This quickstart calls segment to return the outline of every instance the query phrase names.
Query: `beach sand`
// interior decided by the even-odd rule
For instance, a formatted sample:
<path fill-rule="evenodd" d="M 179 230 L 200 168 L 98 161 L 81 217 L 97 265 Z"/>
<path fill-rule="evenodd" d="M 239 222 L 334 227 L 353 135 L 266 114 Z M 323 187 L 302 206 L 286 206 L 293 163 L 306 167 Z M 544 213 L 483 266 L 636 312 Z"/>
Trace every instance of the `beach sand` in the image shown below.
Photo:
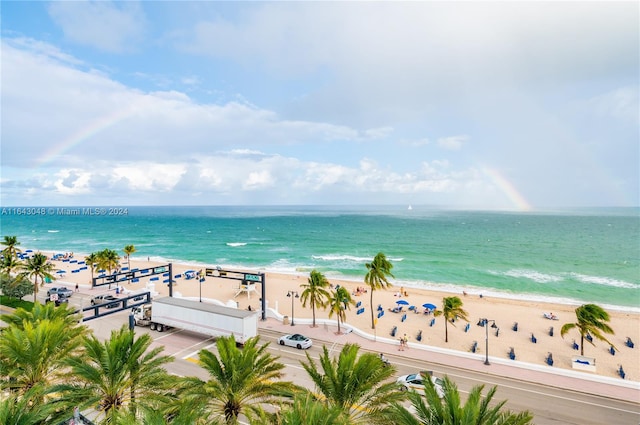
<path fill-rule="evenodd" d="M 392 327 L 397 326 L 396 339 L 406 333 L 410 342 L 469 352 L 473 344 L 477 341 L 477 353 L 484 354 L 487 328 L 489 336 L 489 356 L 507 358 L 512 346 L 517 360 L 543 366 L 548 353 L 553 353 L 554 368 L 572 369 L 572 357 L 581 354 L 571 347 L 574 340 L 579 344 L 580 336 L 576 330 L 571 331 L 563 338 L 559 335 L 562 324 L 575 322 L 574 310 L 577 306 L 482 296 L 478 293 L 458 294 L 404 287 L 408 296 L 397 297 L 400 286 L 373 292 L 374 311 L 380 304 L 386 313 L 377 320 L 375 335 L 391 338 Z M 616 347 L 615 355 L 610 354 L 608 343 L 594 339 L 594 346 L 585 341 L 585 356 L 596 358 L 596 371 L 583 373 L 619 378 L 617 371 L 622 364 L 627 380 L 640 381 L 640 313 L 609 310 L 610 324 L 616 335 L 605 335 Z M 184 276 L 174 280 L 174 296 L 199 297 L 201 290 L 203 299 L 215 299 L 225 303 L 231 300 L 237 302 L 239 308 L 260 309 L 260 283 L 255 285 L 256 293 L 242 293 L 236 296 L 240 281 L 209 276 L 201 285 L 197 279 L 185 280 L 184 271 L 199 269 L 191 265 L 172 263 L 173 276 L 180 274 Z M 307 283 L 308 275 L 292 275 L 253 270 L 253 272 L 265 273 L 267 308 L 276 308 L 281 315 L 292 316 L 292 299 L 286 296 L 288 291 L 302 292 L 300 285 Z M 467 322 L 460 320 L 448 325 L 448 342 L 445 342 L 444 318 L 438 316 L 430 327 L 434 315 L 424 315 L 423 303 L 431 303 L 441 308 L 443 297 L 459 296 L 468 315 L 470 327 L 465 331 Z M 52 284 L 64 284 L 72 288 L 78 283 L 82 292 L 99 294 L 108 291 L 106 286 L 91 289 L 91 276 L 89 270 L 74 271 L 81 267 L 76 263 L 54 260 L 55 270 L 67 271 Z M 353 296 L 355 302 L 361 301 L 365 311 L 358 315 L 354 305 L 348 310 L 346 324 L 373 335 L 371 324 L 370 293 Z M 168 285 L 161 280 L 153 282 L 147 276 L 136 283 L 121 283 L 125 291 L 143 291 L 151 282 L 160 296 L 168 296 Z M 299 319 L 309 319 L 313 316 L 310 308 L 303 308 L 300 299 L 294 299 L 294 318 L 297 322 L 296 332 L 303 333 L 308 324 L 300 324 Z M 414 304 L 420 313 L 406 312 L 406 320 L 402 321 L 403 314 L 389 311 L 400 298 L 410 303 L 404 309 Z M 343 286 L 353 293 L 357 287 L 367 288 L 363 282 L 346 281 L 329 278 L 330 284 Z M 131 269 L 141 269 L 164 264 L 133 257 L 131 261 Z M 497 328 L 477 326 L 480 318 L 487 318 L 495 322 Z M 316 319 L 328 319 L 328 310 L 316 310 Z M 552 320 L 543 317 L 543 313 L 553 313 L 559 320 Z M 636 345 L 631 349 L 624 344 L 628 336 Z M 83 261 L 84 255 L 75 254 L 75 261 Z M 422 330 L 422 339 L 419 343 L 415 337 Z M 127 267 L 126 259 L 121 259 L 122 266 Z M 422 350 L 416 350 L 416 355 L 424 355 Z M 517 321 L 518 331 L 511 329 Z M 537 340 L 536 344 L 531 339 L 532 334 Z M 553 326 L 553 337 L 548 333 Z M 251 273 L 249 269 L 240 271 Z"/>

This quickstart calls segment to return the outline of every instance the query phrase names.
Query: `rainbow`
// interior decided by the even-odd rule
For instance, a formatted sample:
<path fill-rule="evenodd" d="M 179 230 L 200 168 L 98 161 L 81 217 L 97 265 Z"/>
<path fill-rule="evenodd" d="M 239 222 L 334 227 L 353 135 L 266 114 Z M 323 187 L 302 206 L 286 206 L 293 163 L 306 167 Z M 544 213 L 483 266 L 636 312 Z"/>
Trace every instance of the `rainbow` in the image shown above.
<path fill-rule="evenodd" d="M 57 143 L 53 143 L 50 148 L 46 150 L 38 157 L 34 160 L 34 169 L 47 164 L 56 159 L 74 147 L 88 140 L 131 115 L 136 109 L 130 106 L 130 108 L 120 109 L 112 113 L 103 115 L 85 125 L 74 132 L 68 137 Z"/>
<path fill-rule="evenodd" d="M 532 206 L 510 181 L 505 178 L 498 170 L 488 167 L 483 167 L 482 170 L 485 175 L 502 191 L 518 210 L 523 211 L 528 211 L 532 210 Z"/>

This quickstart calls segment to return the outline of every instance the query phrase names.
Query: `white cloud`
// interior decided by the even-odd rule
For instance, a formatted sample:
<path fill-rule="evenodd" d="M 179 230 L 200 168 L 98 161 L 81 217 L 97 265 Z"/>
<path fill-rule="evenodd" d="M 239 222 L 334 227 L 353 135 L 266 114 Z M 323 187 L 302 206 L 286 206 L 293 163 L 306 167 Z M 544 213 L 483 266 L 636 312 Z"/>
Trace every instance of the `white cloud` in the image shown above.
<path fill-rule="evenodd" d="M 456 151 L 461 149 L 464 143 L 468 140 L 468 136 L 464 135 L 460 135 L 456 136 L 452 136 L 437 139 L 437 144 L 441 147 L 445 149 L 452 150 Z"/>
<path fill-rule="evenodd" d="M 61 28 L 68 39 L 75 43 L 95 47 L 105 51 L 118 53 L 130 51 L 143 36 L 146 23 L 143 11 L 138 2 L 131 1 L 118 3 L 101 1 L 54 1 L 49 4 L 49 12 L 52 18 Z"/>

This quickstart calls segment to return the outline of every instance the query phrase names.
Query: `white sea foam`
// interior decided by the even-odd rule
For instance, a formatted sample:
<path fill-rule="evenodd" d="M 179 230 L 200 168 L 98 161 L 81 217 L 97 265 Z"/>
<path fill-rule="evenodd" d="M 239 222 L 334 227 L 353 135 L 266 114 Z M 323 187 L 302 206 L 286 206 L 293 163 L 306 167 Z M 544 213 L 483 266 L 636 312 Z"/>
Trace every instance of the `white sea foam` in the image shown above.
<path fill-rule="evenodd" d="M 636 284 L 624 281 L 603 277 L 597 276 L 593 276 L 585 275 L 577 273 L 570 273 L 570 276 L 577 280 L 587 283 L 609 286 L 628 289 L 640 289 L 640 284 Z"/>
<path fill-rule="evenodd" d="M 563 277 L 561 276 L 538 272 L 538 271 L 522 269 L 513 269 L 508 271 L 500 274 L 505 276 L 519 278 L 524 278 L 532 280 L 539 283 L 552 283 L 562 281 Z"/>
<path fill-rule="evenodd" d="M 314 255 L 311 257 L 315 260 L 330 261 L 344 261 L 355 262 L 359 263 L 368 262 L 372 261 L 373 257 L 360 257 L 348 255 L 340 254 L 328 254 L 324 255 Z"/>
<path fill-rule="evenodd" d="M 58 230 L 47 230 L 48 233 L 57 233 L 60 231 Z"/>
<path fill-rule="evenodd" d="M 248 244 L 245 242 L 227 242 L 226 245 L 231 247 L 235 247 L 244 246 Z"/>

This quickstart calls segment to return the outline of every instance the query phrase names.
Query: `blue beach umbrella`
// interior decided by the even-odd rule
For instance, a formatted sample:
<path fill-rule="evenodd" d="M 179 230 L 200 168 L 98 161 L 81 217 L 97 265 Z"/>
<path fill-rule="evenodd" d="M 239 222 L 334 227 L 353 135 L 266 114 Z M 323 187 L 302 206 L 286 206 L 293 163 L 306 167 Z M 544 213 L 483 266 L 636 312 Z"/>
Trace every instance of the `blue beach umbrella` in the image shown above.
<path fill-rule="evenodd" d="M 66 271 L 64 270 L 59 270 L 55 273 L 62 274 L 66 273 Z"/>
<path fill-rule="evenodd" d="M 396 301 L 396 304 L 401 305 L 408 305 L 409 303 L 408 301 L 404 300 L 400 300 Z"/>
<path fill-rule="evenodd" d="M 425 308 L 430 310 L 434 310 L 438 307 L 435 305 L 430 303 L 426 303 L 422 305 Z"/>

